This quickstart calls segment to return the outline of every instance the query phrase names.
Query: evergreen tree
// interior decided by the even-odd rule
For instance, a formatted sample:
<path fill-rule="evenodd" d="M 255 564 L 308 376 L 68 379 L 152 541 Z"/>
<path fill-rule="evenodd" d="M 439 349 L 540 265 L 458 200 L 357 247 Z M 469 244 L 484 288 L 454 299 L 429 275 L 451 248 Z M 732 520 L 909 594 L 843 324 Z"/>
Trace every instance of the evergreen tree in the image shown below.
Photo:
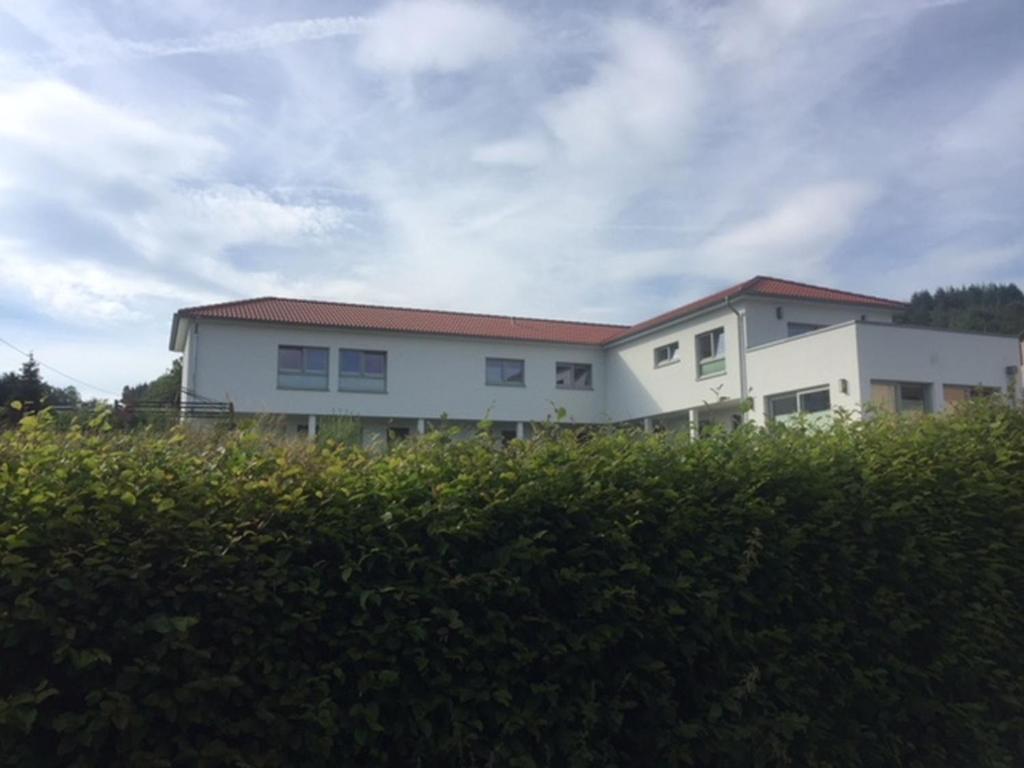
<path fill-rule="evenodd" d="M 1011 334 L 1024 334 L 1024 294 L 1014 283 L 1004 284 L 979 284 L 960 287 L 939 288 L 933 294 L 927 290 L 914 293 L 908 309 L 898 322 L 952 329 Z"/>
<path fill-rule="evenodd" d="M 164 373 L 152 381 L 132 386 L 125 386 L 122 391 L 122 402 L 127 403 L 145 401 L 154 401 L 164 403 L 173 403 L 178 401 L 182 382 L 182 364 L 181 359 L 177 357 L 172 363 L 171 367 Z"/>
<path fill-rule="evenodd" d="M 47 393 L 47 388 L 43 381 L 38 363 L 34 360 L 34 356 L 30 353 L 28 358 L 22 366 L 19 373 L 18 378 L 16 399 L 20 400 L 25 412 L 34 412 L 42 408 L 44 399 Z"/>

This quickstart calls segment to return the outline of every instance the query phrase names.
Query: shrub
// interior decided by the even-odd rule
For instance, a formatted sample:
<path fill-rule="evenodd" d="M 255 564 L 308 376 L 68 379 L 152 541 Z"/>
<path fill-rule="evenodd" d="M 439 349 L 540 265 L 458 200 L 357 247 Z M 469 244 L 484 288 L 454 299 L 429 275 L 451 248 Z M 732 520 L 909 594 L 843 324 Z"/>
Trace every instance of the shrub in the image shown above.
<path fill-rule="evenodd" d="M 609 431 L 581 438 L 567 431 L 500 449 L 487 437 L 459 442 L 440 432 L 376 458 L 344 445 L 268 439 L 267 435 L 123 434 L 104 430 L 101 420 L 60 433 L 34 417 L 0 440 L 0 765 L 37 766 L 769 766 L 1013 766 L 1024 757 L 1024 413 L 993 403 L 979 403 L 942 418 L 884 418 L 808 433 L 798 429 L 743 430 L 690 443 L 681 437 Z"/>

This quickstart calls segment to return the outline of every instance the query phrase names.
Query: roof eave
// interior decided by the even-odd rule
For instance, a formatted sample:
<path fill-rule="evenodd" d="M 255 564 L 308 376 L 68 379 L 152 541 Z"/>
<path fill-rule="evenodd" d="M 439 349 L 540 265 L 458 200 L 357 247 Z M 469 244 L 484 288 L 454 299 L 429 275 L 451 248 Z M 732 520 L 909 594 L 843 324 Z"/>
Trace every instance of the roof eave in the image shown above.
<path fill-rule="evenodd" d="M 184 328 L 187 328 L 187 322 L 190 318 L 189 314 L 185 314 L 181 311 L 177 311 L 173 316 L 169 340 L 169 350 L 175 352 L 184 352 L 184 336 L 182 320 L 185 320 Z"/>
<path fill-rule="evenodd" d="M 590 341 L 559 339 L 528 338 L 516 336 L 505 336 L 425 330 L 414 330 L 354 325 L 328 324 L 272 319 L 207 316 L 191 313 L 186 310 L 176 313 L 172 326 L 172 345 L 174 332 L 179 315 L 185 320 L 197 320 L 201 318 L 205 322 L 252 325 L 280 326 L 322 330 L 338 330 L 359 333 L 376 333 L 476 340 L 534 344 L 552 344 L 579 347 L 590 347 L 601 348 L 607 343 L 607 339 L 598 339 Z"/>

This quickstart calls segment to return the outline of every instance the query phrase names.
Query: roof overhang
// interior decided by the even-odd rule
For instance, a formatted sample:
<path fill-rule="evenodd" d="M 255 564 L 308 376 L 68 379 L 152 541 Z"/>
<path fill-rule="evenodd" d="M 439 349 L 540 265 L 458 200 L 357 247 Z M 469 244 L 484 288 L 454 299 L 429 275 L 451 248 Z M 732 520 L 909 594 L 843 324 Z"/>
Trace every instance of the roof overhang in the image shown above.
<path fill-rule="evenodd" d="M 183 314 L 179 311 L 174 314 L 171 325 L 169 341 L 169 351 L 184 352 L 186 334 L 187 334 L 191 318 Z"/>

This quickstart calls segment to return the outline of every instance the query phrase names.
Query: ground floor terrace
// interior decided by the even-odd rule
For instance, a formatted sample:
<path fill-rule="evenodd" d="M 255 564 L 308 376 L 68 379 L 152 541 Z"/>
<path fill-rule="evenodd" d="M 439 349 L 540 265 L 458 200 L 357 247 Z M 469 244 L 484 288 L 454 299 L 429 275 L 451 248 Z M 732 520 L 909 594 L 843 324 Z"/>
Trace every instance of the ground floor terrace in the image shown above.
<path fill-rule="evenodd" d="M 743 409 L 739 401 L 728 401 L 646 418 L 641 418 L 614 423 L 581 423 L 570 420 L 537 422 L 519 421 L 478 421 L 442 418 L 391 418 L 312 414 L 237 414 L 238 419 L 243 422 L 251 420 L 269 428 L 297 438 L 329 437 L 370 448 L 386 447 L 397 441 L 440 430 L 454 430 L 459 437 L 468 438 L 485 429 L 497 440 L 530 439 L 545 427 L 577 428 L 626 427 L 640 429 L 646 432 L 683 432 L 696 436 L 709 428 L 716 427 L 731 431 L 744 422 Z"/>

